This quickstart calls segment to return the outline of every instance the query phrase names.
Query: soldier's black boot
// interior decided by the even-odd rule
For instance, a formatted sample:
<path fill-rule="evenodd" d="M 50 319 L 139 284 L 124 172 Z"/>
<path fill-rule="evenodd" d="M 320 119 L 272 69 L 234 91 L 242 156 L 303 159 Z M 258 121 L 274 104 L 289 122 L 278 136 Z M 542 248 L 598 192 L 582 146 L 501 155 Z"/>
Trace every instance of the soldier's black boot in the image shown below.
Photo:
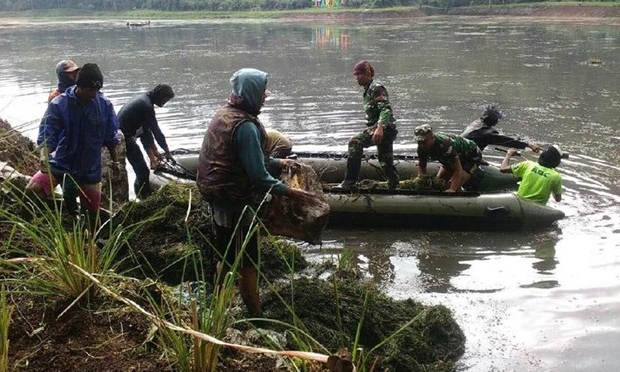
<path fill-rule="evenodd" d="M 390 165 L 392 166 L 386 166 L 384 169 L 385 174 L 387 179 L 387 186 L 389 190 L 394 190 L 398 187 L 399 183 L 399 178 L 398 174 L 394 165 Z"/>
<path fill-rule="evenodd" d="M 361 159 L 358 160 L 349 158 L 347 160 L 347 166 L 344 181 L 339 184 L 336 188 L 339 188 L 345 190 L 357 189 L 356 183 L 360 172 L 361 166 Z"/>

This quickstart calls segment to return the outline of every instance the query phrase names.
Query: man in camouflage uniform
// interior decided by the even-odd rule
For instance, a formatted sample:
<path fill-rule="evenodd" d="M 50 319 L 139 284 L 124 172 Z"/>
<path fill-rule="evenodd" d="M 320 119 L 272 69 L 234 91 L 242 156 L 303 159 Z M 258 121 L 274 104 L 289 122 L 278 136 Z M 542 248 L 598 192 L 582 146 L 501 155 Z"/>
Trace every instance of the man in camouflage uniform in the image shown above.
<path fill-rule="evenodd" d="M 398 175 L 393 162 L 393 144 L 398 132 L 396 128 L 388 93 L 385 87 L 379 82 L 374 79 L 374 69 L 368 61 L 360 61 L 353 67 L 353 73 L 359 85 L 364 87 L 363 101 L 367 121 L 365 130 L 351 139 L 348 145 L 347 167 L 344 181 L 338 187 L 345 189 L 350 189 L 355 187 L 360 170 L 363 153 L 363 149 L 376 145 L 379 160 L 386 177 L 389 189 L 395 189 L 398 185 Z"/>
<path fill-rule="evenodd" d="M 441 166 L 436 176 L 445 180 L 448 184 L 448 188 L 445 192 L 456 192 L 460 190 L 462 185 L 469 180 L 472 174 L 477 170 L 479 165 L 482 160 L 481 152 L 475 142 L 456 135 L 438 132 L 434 134 L 430 125 L 427 124 L 416 127 L 414 132 L 418 145 L 417 153 L 419 161 L 418 166 L 418 174 L 426 174 L 426 166 L 429 159 L 440 161 Z"/>

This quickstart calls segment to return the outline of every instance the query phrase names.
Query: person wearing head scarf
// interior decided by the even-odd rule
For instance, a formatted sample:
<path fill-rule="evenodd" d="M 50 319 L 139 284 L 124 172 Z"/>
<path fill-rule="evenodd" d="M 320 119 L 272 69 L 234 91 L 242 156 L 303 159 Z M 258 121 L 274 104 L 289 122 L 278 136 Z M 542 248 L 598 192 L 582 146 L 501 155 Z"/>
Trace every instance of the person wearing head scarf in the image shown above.
<path fill-rule="evenodd" d="M 251 316 L 258 316 L 261 311 L 258 289 L 258 244 L 256 232 L 252 233 L 249 243 L 244 247 L 242 242 L 247 238 L 253 215 L 248 207 L 255 208 L 267 193 L 309 201 L 313 196 L 307 192 L 290 188 L 270 175 L 267 170 L 268 164 L 284 167 L 292 160 L 268 158 L 267 133 L 258 116 L 266 99 L 267 73 L 253 68 L 244 68 L 235 72 L 230 80 L 232 91 L 226 104 L 218 109 L 209 124 L 203 140 L 199 158 L 196 181 L 202 196 L 211 208 L 212 223 L 215 231 L 217 260 L 220 268 L 219 281 L 223 280 L 226 273 L 230 271 L 238 255 L 243 253 L 238 284 L 242 298 Z M 232 237 L 234 244 L 228 249 Z M 241 228 L 235 228 L 239 221 Z"/>
<path fill-rule="evenodd" d="M 558 145 L 552 145 L 541 153 L 537 162 L 526 160 L 511 166 L 510 161 L 511 157 L 518 153 L 516 148 L 509 148 L 499 170 L 503 173 L 511 173 L 516 177 L 521 178 L 517 194 L 523 198 L 544 205 L 546 205 L 551 195 L 553 195 L 555 201 L 560 203 L 562 191 L 562 176 L 554 169 L 560 165 L 563 154 Z"/>
<path fill-rule="evenodd" d="M 70 60 L 61 60 L 56 66 L 55 70 L 58 81 L 57 86 L 48 96 L 48 103 L 61 94 L 69 87 L 74 85 L 80 68 L 74 61 Z"/>
<path fill-rule="evenodd" d="M 49 197 L 57 184 L 62 183 L 63 189 L 72 183 L 79 192 L 81 206 L 95 215 L 100 209 L 102 171 L 101 150 L 104 146 L 108 148 L 113 163 L 112 168 L 116 174 L 119 170 L 115 146 L 121 141 L 117 135 L 118 121 L 113 105 L 100 90 L 103 85 L 103 74 L 95 63 L 87 63 L 81 67 L 75 86 L 68 87 L 65 92 L 51 101 L 40 124 L 37 140 L 37 144 L 40 149 L 41 170 L 35 174 L 26 188 L 27 196 Z"/>
<path fill-rule="evenodd" d="M 522 149 L 528 147 L 537 153 L 542 149 L 537 144 L 525 142 L 502 134 L 497 130 L 495 126 L 504 116 L 495 105 L 490 104 L 485 107 L 480 118 L 470 123 L 460 135 L 461 136 L 475 142 L 482 152 L 489 144 Z"/>
<path fill-rule="evenodd" d="M 354 65 L 353 74 L 357 82 L 363 89 L 363 102 L 366 119 L 366 129 L 349 140 L 347 166 L 344 180 L 338 187 L 345 189 L 355 188 L 359 174 L 364 149 L 376 144 L 378 157 L 387 181 L 388 189 L 396 189 L 399 181 L 393 158 L 393 143 L 398 133 L 395 123 L 387 89 L 378 81 L 374 78 L 375 72 L 370 62 L 363 60 Z"/>
<path fill-rule="evenodd" d="M 134 190 L 137 197 L 144 199 L 152 193 L 149 182 L 150 172 L 143 155 L 136 141 L 139 136 L 153 168 L 161 159 L 154 141 L 164 150 L 165 157 L 173 163 L 176 163 L 167 144 L 166 139 L 159 126 L 156 116 L 154 106 L 162 107 L 175 96 L 172 87 L 166 84 L 157 84 L 152 90 L 135 95 L 122 107 L 118 115 L 121 130 L 125 138 L 127 159 L 135 172 L 136 178 L 134 185 Z"/>

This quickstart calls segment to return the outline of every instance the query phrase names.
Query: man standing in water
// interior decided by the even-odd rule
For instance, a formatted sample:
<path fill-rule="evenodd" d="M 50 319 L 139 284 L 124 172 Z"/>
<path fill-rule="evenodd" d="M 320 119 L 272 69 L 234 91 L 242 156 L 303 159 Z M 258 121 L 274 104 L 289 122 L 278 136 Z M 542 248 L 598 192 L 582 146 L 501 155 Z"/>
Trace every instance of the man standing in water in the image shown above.
<path fill-rule="evenodd" d="M 557 203 L 561 201 L 562 185 L 562 176 L 554 169 L 560 164 L 562 157 L 562 152 L 557 145 L 553 145 L 541 153 L 537 163 L 527 160 L 510 166 L 510 158 L 516 154 L 517 149 L 513 148 L 509 149 L 501 165 L 500 171 L 503 173 L 511 173 L 516 177 L 521 177 L 521 181 L 517 193 L 522 198 L 544 205 L 546 205 L 551 194 Z"/>
<path fill-rule="evenodd" d="M 26 195 L 35 195 L 40 198 L 50 196 L 55 186 L 61 181 L 64 188 L 71 184 L 78 190 L 82 207 L 92 214 L 96 214 L 100 210 L 102 169 L 101 148 L 106 145 L 110 153 L 113 171 L 118 172 L 118 165 L 116 147 L 120 140 L 117 135 L 118 120 L 112 104 L 100 91 L 103 85 L 103 76 L 97 64 L 86 63 L 80 70 L 75 86 L 69 87 L 66 91 L 51 102 L 40 124 L 37 144 L 40 149 L 41 170 L 36 173 L 26 187 Z"/>
<path fill-rule="evenodd" d="M 128 101 L 121 109 L 118 115 L 120 124 L 120 128 L 125 138 L 127 159 L 134 170 L 136 177 L 134 187 L 135 195 L 141 199 L 148 197 L 151 193 L 149 181 L 150 172 L 142 153 L 136 141 L 136 137 L 140 137 L 142 143 L 152 163 L 157 162 L 159 155 L 154 139 L 164 151 L 166 158 L 175 163 L 174 159 L 168 147 L 165 137 L 158 124 L 155 113 L 154 106 L 162 107 L 175 95 L 171 86 L 164 84 L 160 84 L 150 91 L 138 94 Z"/>
<path fill-rule="evenodd" d="M 366 117 L 366 129 L 349 141 L 348 150 L 347 167 L 344 180 L 338 187 L 346 190 L 355 188 L 360 171 L 363 150 L 373 145 L 377 146 L 378 158 L 387 179 L 388 189 L 396 189 L 399 181 L 397 172 L 393 162 L 393 143 L 397 135 L 397 131 L 387 90 L 381 83 L 374 79 L 374 70 L 369 61 L 364 60 L 357 63 L 352 70 L 358 84 L 364 88 L 363 100 Z"/>
<path fill-rule="evenodd" d="M 232 268 L 237 257 L 241 254 L 238 284 L 242 298 L 251 316 L 258 316 L 261 312 L 260 300 L 258 288 L 258 245 L 257 232 L 253 232 L 248 243 L 244 246 L 244 239 L 248 239 L 253 215 L 250 209 L 256 207 L 266 194 L 281 195 L 305 201 L 311 201 L 313 196 L 307 192 L 290 188 L 271 176 L 266 169 L 266 161 L 284 167 L 293 160 L 269 158 L 267 154 L 267 133 L 258 116 L 266 98 L 267 73 L 253 68 L 244 68 L 234 73 L 230 80 L 232 91 L 226 104 L 217 110 L 207 129 L 202 145 L 197 173 L 197 184 L 203 197 L 211 208 L 212 224 L 215 230 L 219 285 L 223 281 L 226 275 Z"/>

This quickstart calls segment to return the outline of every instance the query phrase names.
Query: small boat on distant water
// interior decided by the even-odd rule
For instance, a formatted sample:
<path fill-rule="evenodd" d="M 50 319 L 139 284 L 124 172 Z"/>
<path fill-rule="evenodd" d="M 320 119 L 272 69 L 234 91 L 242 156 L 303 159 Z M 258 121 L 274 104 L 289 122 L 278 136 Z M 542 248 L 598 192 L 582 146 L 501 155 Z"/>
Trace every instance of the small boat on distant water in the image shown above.
<path fill-rule="evenodd" d="M 468 192 L 450 193 L 407 190 L 365 189 L 350 191 L 334 188 L 333 184 L 342 180 L 346 166 L 346 158 L 333 155 L 304 153 L 297 155 L 296 160 L 312 167 L 319 176 L 324 185 L 323 190 L 327 197 L 331 211 L 328 225 L 332 227 L 401 227 L 470 230 L 514 230 L 545 227 L 564 217 L 564 212 L 522 199 L 512 192 L 488 193 Z M 177 150 L 174 154 L 177 166 L 166 165 L 151 173 L 151 188 L 156 189 L 171 181 L 194 182 L 198 161 L 198 151 Z M 490 167 L 496 171 L 486 171 L 484 178 L 488 176 L 487 185 L 482 184 L 485 188 L 499 190 L 516 189 L 516 181 L 512 175 L 501 173 L 496 168 Z M 417 172 L 414 157 L 397 157 L 397 168 L 402 179 L 409 178 Z M 366 158 L 360 179 L 382 179 L 381 169 L 377 160 L 372 158 Z M 434 168 L 429 167 L 429 172 L 437 171 L 438 165 Z"/>
<path fill-rule="evenodd" d="M 135 27 L 150 26 L 150 19 L 149 21 L 135 22 L 127 22 L 127 27 L 132 28 L 130 27 Z"/>

